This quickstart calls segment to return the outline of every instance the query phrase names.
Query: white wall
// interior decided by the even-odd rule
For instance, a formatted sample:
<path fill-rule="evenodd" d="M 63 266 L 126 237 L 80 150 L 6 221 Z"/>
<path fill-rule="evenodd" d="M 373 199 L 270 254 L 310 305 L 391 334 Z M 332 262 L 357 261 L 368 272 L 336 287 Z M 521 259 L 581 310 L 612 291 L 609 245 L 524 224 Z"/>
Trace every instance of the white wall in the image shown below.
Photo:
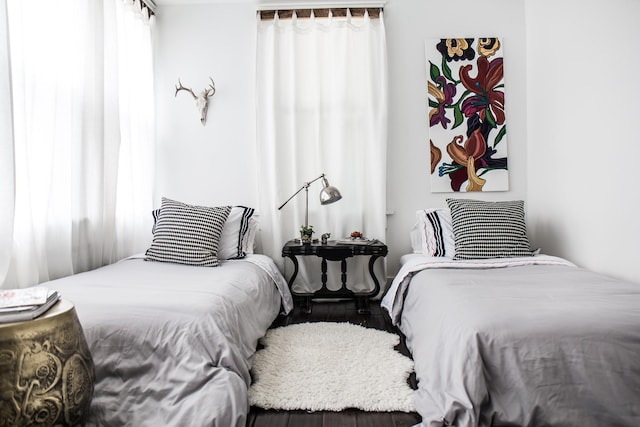
<path fill-rule="evenodd" d="M 637 207 L 638 198 L 632 173 L 639 146 L 631 144 L 633 120 L 638 118 L 637 88 L 632 77 L 639 64 L 632 54 L 640 44 L 632 23 L 640 5 L 636 0 L 589 1 L 567 0 L 460 0 L 443 2 L 432 0 L 388 0 L 385 7 L 389 65 L 388 208 L 393 214 L 388 216 L 387 242 L 389 246 L 388 275 L 397 272 L 399 256 L 410 251 L 408 235 L 418 208 L 445 206 L 447 194 L 430 194 L 424 39 L 463 36 L 501 36 L 504 46 L 507 124 L 508 128 L 510 191 L 481 194 L 485 200 L 526 199 L 531 239 L 548 253 L 567 257 L 580 265 L 640 281 L 639 263 L 633 264 L 633 240 L 640 237 L 631 207 Z M 156 79 L 158 131 L 158 194 L 196 203 L 240 203 L 256 206 L 259 186 L 255 179 L 255 113 L 254 108 L 255 4 L 248 2 L 229 2 L 160 6 L 157 13 Z M 177 78 L 199 89 L 206 85 L 209 74 L 216 80 L 217 91 L 210 106 L 208 124 L 202 127 L 186 94 L 173 95 Z M 623 256 L 609 249 L 604 256 L 602 248 L 619 248 Z M 616 216 L 602 229 L 602 224 L 613 212 Z"/>
<path fill-rule="evenodd" d="M 469 195 L 486 200 L 526 199 L 527 159 L 526 114 L 526 51 L 524 2 L 520 0 L 491 0 L 480 2 L 473 0 L 443 1 L 425 0 L 389 0 L 385 8 L 385 18 L 388 46 L 389 78 L 388 193 L 388 209 L 396 213 L 388 217 L 387 243 L 390 249 L 388 260 L 388 272 L 393 275 L 397 270 L 399 256 L 410 251 L 409 232 L 415 221 L 415 211 L 421 208 L 446 206 L 446 197 L 467 197 L 462 193 L 430 193 L 430 159 L 429 155 L 426 83 L 427 79 L 424 43 L 426 39 L 449 37 L 497 36 L 502 38 L 504 49 L 505 91 L 505 104 L 507 124 L 510 191 Z"/>
<path fill-rule="evenodd" d="M 640 282 L 639 242 L 640 236 L 638 175 L 640 154 L 638 123 L 640 119 L 640 86 L 638 82 L 640 34 L 640 3 L 636 0 L 528 0 L 526 5 L 528 50 L 528 138 L 529 174 L 528 178 L 529 218 L 532 239 L 546 252 L 567 258 L 583 267 Z"/>
<path fill-rule="evenodd" d="M 221 3 L 212 5 L 160 6 L 156 15 L 155 51 L 157 135 L 157 190 L 155 198 L 159 207 L 161 195 L 196 204 L 239 204 L 255 206 L 257 198 L 255 143 L 255 109 L 254 105 L 255 67 L 255 8 L 246 3 L 242 4 Z M 209 76 L 215 81 L 216 93 L 210 100 L 206 126 L 202 126 L 198 118 L 194 101 L 184 90 L 174 97 L 178 79 L 198 93 L 209 84 Z"/>

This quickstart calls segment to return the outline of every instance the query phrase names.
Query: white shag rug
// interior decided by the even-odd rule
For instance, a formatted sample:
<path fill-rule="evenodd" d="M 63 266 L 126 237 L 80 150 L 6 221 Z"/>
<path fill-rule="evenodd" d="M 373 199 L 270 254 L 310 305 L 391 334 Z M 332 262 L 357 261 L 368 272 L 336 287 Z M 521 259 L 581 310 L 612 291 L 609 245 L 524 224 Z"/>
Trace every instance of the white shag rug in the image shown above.
<path fill-rule="evenodd" d="M 251 405 L 267 409 L 320 411 L 339 411 L 349 408 L 380 412 L 398 411 L 415 412 L 414 392 L 408 384 L 407 379 L 414 366 L 411 359 L 394 350 L 400 339 L 398 335 L 349 323 L 320 322 L 297 324 L 269 330 L 264 338 L 259 341 L 265 346 L 254 355 L 252 371 L 253 383 L 249 390 L 249 400 Z"/>

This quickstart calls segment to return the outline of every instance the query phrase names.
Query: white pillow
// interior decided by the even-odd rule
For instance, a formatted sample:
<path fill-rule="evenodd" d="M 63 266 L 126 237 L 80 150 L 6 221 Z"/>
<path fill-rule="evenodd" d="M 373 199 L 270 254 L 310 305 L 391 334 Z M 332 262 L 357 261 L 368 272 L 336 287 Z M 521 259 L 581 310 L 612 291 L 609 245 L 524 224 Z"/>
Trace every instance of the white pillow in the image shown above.
<path fill-rule="evenodd" d="M 223 229 L 218 250 L 218 257 L 222 260 L 243 258 L 248 253 L 245 249 L 245 237 L 250 229 L 250 220 L 254 214 L 254 209 L 241 206 L 233 206 Z"/>
<path fill-rule="evenodd" d="M 244 236 L 242 247 L 245 254 L 253 254 L 255 250 L 256 246 L 256 236 L 259 227 L 258 214 L 255 212 L 249 220 L 248 229 Z"/>
<path fill-rule="evenodd" d="M 416 211 L 416 222 L 410 234 L 412 247 L 414 252 L 427 256 L 438 257 L 449 257 L 453 258 L 455 254 L 455 243 L 450 210 L 445 208 L 441 209 L 434 209 L 423 209 Z"/>

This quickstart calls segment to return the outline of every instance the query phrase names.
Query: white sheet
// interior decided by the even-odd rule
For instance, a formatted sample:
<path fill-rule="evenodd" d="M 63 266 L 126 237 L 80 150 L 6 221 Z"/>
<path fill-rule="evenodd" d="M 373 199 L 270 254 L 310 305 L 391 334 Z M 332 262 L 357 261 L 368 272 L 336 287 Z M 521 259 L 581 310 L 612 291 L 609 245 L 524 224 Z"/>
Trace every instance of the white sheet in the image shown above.
<path fill-rule="evenodd" d="M 410 254 L 407 256 L 403 257 L 403 263 L 399 271 L 392 281 L 392 283 L 381 301 L 381 305 L 390 314 L 393 325 L 397 325 L 400 316 L 402 301 L 402 297 L 411 278 L 414 274 L 425 269 L 444 268 L 477 269 L 499 268 L 528 265 L 558 265 L 575 266 L 574 264 L 562 258 L 546 255 L 538 255 L 530 257 L 500 258 L 469 260 L 454 260 L 448 257 L 429 257 L 417 254 Z"/>

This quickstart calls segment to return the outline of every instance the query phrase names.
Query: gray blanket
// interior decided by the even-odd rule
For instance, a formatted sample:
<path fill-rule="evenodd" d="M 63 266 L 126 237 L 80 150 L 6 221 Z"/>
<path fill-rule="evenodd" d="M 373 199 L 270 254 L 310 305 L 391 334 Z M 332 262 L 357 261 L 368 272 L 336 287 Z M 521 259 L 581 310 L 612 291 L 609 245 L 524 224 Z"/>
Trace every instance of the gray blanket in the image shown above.
<path fill-rule="evenodd" d="M 427 268 L 407 274 L 402 286 L 396 288 L 395 302 L 388 299 L 383 303 L 390 312 L 392 306 L 401 307 L 398 319 L 414 359 L 419 388 L 416 394 L 416 405 L 425 426 L 478 426 L 499 425 L 522 426 L 640 426 L 640 285 L 611 278 L 571 266 L 557 265 L 524 265 L 502 268 Z"/>
<path fill-rule="evenodd" d="M 102 426 L 245 426 L 248 409 L 247 391 L 250 380 L 251 361 L 259 338 L 263 336 L 281 309 L 288 311 L 291 307 L 291 298 L 285 283 L 270 259 L 262 255 L 252 255 L 246 260 L 226 261 L 219 268 L 197 267 L 129 259 L 99 269 L 43 284 L 51 289 L 57 289 L 64 298 L 73 302 L 87 339 L 96 368 L 96 384 L 89 425 Z"/>

